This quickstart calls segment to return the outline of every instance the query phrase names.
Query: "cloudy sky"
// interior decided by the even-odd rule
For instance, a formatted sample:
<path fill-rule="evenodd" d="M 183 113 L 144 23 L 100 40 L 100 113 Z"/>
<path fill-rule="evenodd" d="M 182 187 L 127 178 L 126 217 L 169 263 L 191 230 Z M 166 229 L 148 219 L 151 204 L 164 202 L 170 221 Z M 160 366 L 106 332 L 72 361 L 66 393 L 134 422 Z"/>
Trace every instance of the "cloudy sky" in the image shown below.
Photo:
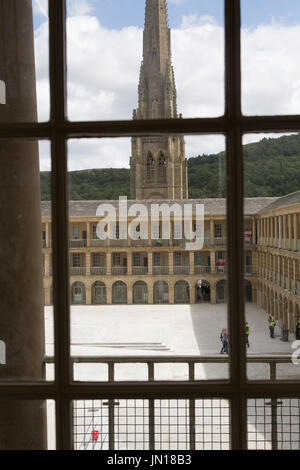
<path fill-rule="evenodd" d="M 67 43 L 68 69 L 68 115 L 71 120 L 120 119 L 131 119 L 133 109 L 137 107 L 137 90 L 140 64 L 142 56 L 142 40 L 145 0 L 69 0 L 68 4 Z M 243 0 L 242 5 L 242 99 L 244 114 L 295 114 L 300 112 L 300 63 L 298 59 L 300 40 L 300 0 Z M 168 0 L 169 21 L 172 32 L 172 54 L 178 97 L 178 110 L 185 117 L 207 117 L 220 116 L 224 109 L 224 51 L 223 0 Z M 130 139 L 96 139 L 69 142 L 69 168 L 74 169 L 110 167 L 128 167 L 130 154 Z M 44 122 L 49 116 L 48 52 L 47 44 L 48 36 L 47 0 L 33 0 L 34 8 L 38 103 L 39 119 Z M 220 136 L 186 137 L 186 152 L 188 157 L 204 153 L 214 153 L 224 149 L 224 138 Z M 41 149 L 41 169 L 49 169 L 48 145 L 42 144 Z M 261 136 L 246 136 L 245 141 L 258 140 Z"/>

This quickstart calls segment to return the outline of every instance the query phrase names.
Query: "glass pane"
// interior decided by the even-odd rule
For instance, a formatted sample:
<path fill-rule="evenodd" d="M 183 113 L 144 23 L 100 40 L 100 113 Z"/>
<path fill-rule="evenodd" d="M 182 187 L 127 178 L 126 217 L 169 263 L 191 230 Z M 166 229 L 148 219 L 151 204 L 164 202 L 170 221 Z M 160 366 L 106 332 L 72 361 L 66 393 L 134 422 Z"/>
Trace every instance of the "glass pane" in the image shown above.
<path fill-rule="evenodd" d="M 124 139 L 92 139 L 70 140 L 68 146 L 70 207 L 69 214 L 69 243 L 71 310 L 71 325 L 72 355 L 81 357 L 74 366 L 74 380 L 198 380 L 228 378 L 228 335 L 227 329 L 226 203 L 224 138 L 220 136 L 178 137 L 161 137 Z M 210 365 L 207 361 L 207 355 L 212 356 Z M 192 356 L 192 360 L 187 360 L 184 356 Z M 221 331 L 224 341 L 222 346 Z"/>
<path fill-rule="evenodd" d="M 49 63 L 48 30 L 48 0 L 30 2 L 23 0 L 1 0 L 0 28 L 1 36 L 0 54 L 1 58 L 0 69 L 0 122 L 26 122 L 45 121 L 49 119 Z"/>
<path fill-rule="evenodd" d="M 0 399 L 0 449 L 8 451 L 15 450 L 29 450 L 33 451 L 40 450 L 56 450 L 55 409 L 55 402 L 52 400 L 11 400 Z"/>
<path fill-rule="evenodd" d="M 298 344 L 300 327 L 299 316 L 299 294 L 298 290 L 299 278 L 298 253 L 299 247 L 299 184 L 300 168 L 299 164 L 300 150 L 300 134 L 277 135 L 245 135 L 243 148 L 245 193 L 244 210 L 244 246 L 246 321 L 245 329 L 248 360 L 248 378 L 253 379 L 289 379 L 298 380 L 300 376 L 298 361 Z"/>
<path fill-rule="evenodd" d="M 47 307 L 51 302 L 51 264 L 51 203 L 50 174 L 47 172 L 47 182 L 42 170 L 51 167 L 49 141 L 40 141 L 0 141 L 1 209 L 0 218 L 1 222 L 0 241 L 1 258 L 0 327 L 0 380 L 37 381 L 46 380 L 45 354 L 53 355 L 53 318 Z M 48 380 L 53 374 L 47 375 Z"/>
<path fill-rule="evenodd" d="M 299 450 L 300 432 L 299 418 L 300 406 L 300 402 L 299 398 L 260 398 L 256 399 L 249 399 L 247 408 L 248 414 L 248 450 Z"/>
<path fill-rule="evenodd" d="M 300 68 L 299 63 L 296 59 L 300 43 L 300 6 L 298 0 L 288 0 L 284 2 L 269 0 L 241 0 L 242 24 L 241 41 L 242 53 L 242 105 L 243 113 L 247 115 L 299 114 L 300 106 L 299 82 Z"/>
<path fill-rule="evenodd" d="M 202 399 L 190 400 L 186 399 L 176 400 L 154 400 L 148 399 L 130 400 L 123 399 L 119 400 L 80 400 L 73 402 L 73 433 L 74 449 L 79 450 L 207 450 L 230 450 L 230 403 L 223 399 Z M 162 456 L 152 455 L 152 466 L 157 466 Z M 188 457 L 181 456 L 184 460 L 179 463 L 188 463 Z"/>
<path fill-rule="evenodd" d="M 223 0 L 179 2 L 160 0 L 131 0 L 124 2 L 118 0 L 80 3 L 68 0 L 67 46 L 68 78 L 68 111 L 70 120 L 98 120 L 147 119 L 189 117 L 206 117 L 223 115 L 224 110 L 224 51 Z"/>

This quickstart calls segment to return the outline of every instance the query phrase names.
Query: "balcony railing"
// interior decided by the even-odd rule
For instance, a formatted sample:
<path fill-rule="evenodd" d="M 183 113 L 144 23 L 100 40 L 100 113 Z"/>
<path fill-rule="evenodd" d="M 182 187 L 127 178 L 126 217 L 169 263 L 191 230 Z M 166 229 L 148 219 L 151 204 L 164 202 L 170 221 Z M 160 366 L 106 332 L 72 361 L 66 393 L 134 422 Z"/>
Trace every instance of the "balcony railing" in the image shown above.
<path fill-rule="evenodd" d="M 143 275 L 148 274 L 148 267 L 144 266 L 132 266 L 132 274 L 135 275 Z"/>
<path fill-rule="evenodd" d="M 189 274 L 190 270 L 190 269 L 189 265 L 179 266 L 175 266 L 174 264 L 173 269 L 174 274 Z"/>
<path fill-rule="evenodd" d="M 70 267 L 70 275 L 73 276 L 85 276 L 86 274 L 86 267 Z"/>
<path fill-rule="evenodd" d="M 90 268 L 91 274 L 92 275 L 105 275 L 106 273 L 106 267 L 104 266 L 93 266 Z"/>
<path fill-rule="evenodd" d="M 123 275 L 127 274 L 127 267 L 123 266 L 112 266 L 111 269 L 111 274 L 114 275 Z"/>
<path fill-rule="evenodd" d="M 87 240 L 85 239 L 76 239 L 72 240 L 69 240 L 69 247 L 72 248 L 83 248 L 87 246 Z"/>
<path fill-rule="evenodd" d="M 214 240 L 214 244 L 218 246 L 225 246 L 227 242 L 227 241 L 226 237 L 215 237 Z"/>
<path fill-rule="evenodd" d="M 107 247 L 108 245 L 108 241 L 107 239 L 103 240 L 99 239 L 91 239 L 89 243 L 91 247 Z"/>
<path fill-rule="evenodd" d="M 153 266 L 152 271 L 154 276 L 155 275 L 168 275 L 169 273 L 169 268 L 166 264 L 165 266 Z"/>
<path fill-rule="evenodd" d="M 152 239 L 151 241 L 151 245 L 155 247 L 168 247 L 170 244 L 170 240 L 166 239 Z"/>
<path fill-rule="evenodd" d="M 210 266 L 196 265 L 194 266 L 195 274 L 209 273 L 211 272 L 211 268 Z"/>

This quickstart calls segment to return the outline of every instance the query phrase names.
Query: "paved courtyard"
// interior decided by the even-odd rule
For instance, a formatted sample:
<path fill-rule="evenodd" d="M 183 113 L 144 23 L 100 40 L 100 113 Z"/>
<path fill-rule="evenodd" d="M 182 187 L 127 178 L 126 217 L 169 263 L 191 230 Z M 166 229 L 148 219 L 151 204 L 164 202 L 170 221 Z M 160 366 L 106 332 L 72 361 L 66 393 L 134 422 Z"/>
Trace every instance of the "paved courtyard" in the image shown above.
<path fill-rule="evenodd" d="M 71 321 L 72 355 L 89 356 L 162 356 L 187 355 L 202 356 L 211 355 L 225 357 L 220 354 L 221 344 L 219 337 L 221 328 L 227 326 L 226 304 L 201 304 L 189 305 L 71 306 Z M 225 400 L 196 400 L 196 449 L 229 449 L 229 403 Z M 74 411 L 74 429 L 75 449 L 108 449 L 108 419 L 106 401 L 76 401 Z M 161 428 L 157 428 L 156 443 L 157 449 L 188 449 L 188 401 L 182 400 L 156 400 L 155 411 Z M 119 404 L 115 411 L 118 422 L 116 449 L 146 449 L 149 430 L 146 423 L 149 410 L 147 400 L 119 400 Z M 287 343 L 280 340 L 280 330 L 276 326 L 275 339 L 269 337 L 267 314 L 260 308 L 252 304 L 246 304 L 246 316 L 250 326 L 250 347 L 247 352 L 250 356 L 291 355 L 293 351 L 294 334 Z M 267 400 L 261 400 L 261 404 L 252 400 L 248 405 L 248 421 L 249 443 L 249 448 L 271 448 L 271 410 Z M 288 423 L 279 425 L 281 448 L 290 448 L 291 424 L 296 427 L 295 435 L 297 441 L 292 448 L 299 448 L 298 438 L 300 434 L 299 423 L 299 403 L 295 399 L 296 405 L 287 399 L 282 402 L 282 412 L 290 415 Z M 74 380 L 107 380 L 107 366 L 100 364 L 74 364 Z M 147 365 L 130 363 L 115 365 L 115 380 L 147 380 Z M 176 380 L 188 379 L 188 368 L 186 364 L 167 364 L 155 365 L 155 379 Z M 195 368 L 195 379 L 213 379 L 228 378 L 228 364 L 198 364 Z M 45 307 L 46 337 L 46 351 L 48 355 L 53 355 L 53 330 L 52 307 Z M 300 365 L 289 364 L 277 365 L 277 378 L 300 378 Z M 248 376 L 252 379 L 269 378 L 269 364 L 248 364 Z M 54 402 L 48 402 L 48 426 L 49 448 L 54 448 Z M 91 435 L 99 429 L 100 440 L 93 441 Z M 51 379 L 53 367 L 48 365 L 47 376 Z M 128 423 L 131 423 L 132 433 L 128 436 Z M 283 423 L 288 417 L 279 418 L 279 423 Z"/>
<path fill-rule="evenodd" d="M 203 356 L 220 354 L 221 344 L 219 336 L 222 328 L 227 326 L 227 313 L 225 304 L 206 304 L 193 305 L 153 305 L 71 306 L 71 321 L 72 355 L 109 356 L 157 356 L 188 355 Z M 248 356 L 278 354 L 291 355 L 294 350 L 291 346 L 295 335 L 290 335 L 288 343 L 280 340 L 280 328 L 275 327 L 275 339 L 270 339 L 266 311 L 251 303 L 246 305 L 246 316 L 250 328 Z M 227 376 L 227 364 L 201 365 L 196 366 L 196 378 L 200 379 L 223 378 Z M 167 364 L 167 367 L 162 365 L 156 367 L 156 378 L 175 379 L 187 379 L 187 366 Z M 102 380 L 102 366 L 92 365 L 77 365 L 75 369 L 75 378 L 79 380 Z M 125 365 L 116 367 L 116 379 L 144 379 L 144 366 L 131 364 L 129 369 Z M 53 350 L 52 317 L 52 307 L 45 307 L 46 329 L 46 353 L 51 356 Z M 250 364 L 248 370 L 250 378 L 268 378 L 269 366 L 261 364 Z M 300 375 L 300 365 L 284 364 L 277 366 L 279 379 L 289 375 Z"/>

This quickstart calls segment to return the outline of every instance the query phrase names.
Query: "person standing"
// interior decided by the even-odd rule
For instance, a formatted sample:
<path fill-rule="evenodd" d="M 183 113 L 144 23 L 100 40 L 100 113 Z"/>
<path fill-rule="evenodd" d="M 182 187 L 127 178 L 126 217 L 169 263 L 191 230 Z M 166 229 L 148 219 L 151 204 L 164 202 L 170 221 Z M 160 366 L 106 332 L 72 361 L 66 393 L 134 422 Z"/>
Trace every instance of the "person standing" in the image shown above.
<path fill-rule="evenodd" d="M 270 336 L 271 338 L 275 338 L 274 331 L 276 324 L 274 317 L 271 315 L 270 315 L 268 320 L 269 322 L 269 326 Z"/>
<path fill-rule="evenodd" d="M 248 348 L 250 347 L 249 340 L 250 328 L 248 323 L 246 320 L 245 325 L 245 342 Z"/>
<path fill-rule="evenodd" d="M 295 329 L 296 340 L 300 340 L 300 320 L 299 315 L 296 320 L 296 331 Z"/>
<path fill-rule="evenodd" d="M 220 336 L 221 342 L 222 340 L 222 345 L 221 354 L 224 353 L 228 353 L 228 338 L 227 329 L 225 328 L 224 327 L 221 331 Z"/>

